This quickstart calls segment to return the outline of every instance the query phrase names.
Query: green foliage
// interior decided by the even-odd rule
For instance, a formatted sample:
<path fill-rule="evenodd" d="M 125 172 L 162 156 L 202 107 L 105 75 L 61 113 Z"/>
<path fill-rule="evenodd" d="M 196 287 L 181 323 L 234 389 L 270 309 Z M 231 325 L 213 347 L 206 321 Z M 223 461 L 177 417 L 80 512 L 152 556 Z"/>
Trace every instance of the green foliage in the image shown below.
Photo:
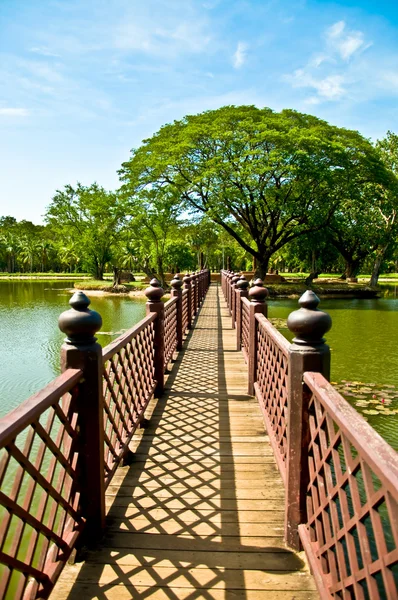
<path fill-rule="evenodd" d="M 132 195 L 146 189 L 157 190 L 172 189 L 178 198 L 190 209 L 205 214 L 229 233 L 245 251 L 257 258 L 264 272 L 272 255 L 290 241 L 310 231 L 318 230 L 324 226 L 344 198 L 357 196 L 363 184 L 369 181 L 384 181 L 387 176 L 379 157 L 370 143 L 356 132 L 333 127 L 315 117 L 288 110 L 276 113 L 268 108 L 260 109 L 253 106 L 227 107 L 187 117 L 162 128 L 139 148 L 133 151 L 131 159 L 122 165 L 121 175 L 125 190 Z"/>
<path fill-rule="evenodd" d="M 78 261 L 78 254 L 82 255 L 89 271 L 99 280 L 103 279 L 103 273 L 106 265 L 112 258 L 114 249 L 118 242 L 118 237 L 125 221 L 125 207 L 117 194 L 105 190 L 96 184 L 86 187 L 79 184 L 74 188 L 68 184 L 62 191 L 58 190 L 46 212 L 46 220 L 52 229 L 64 243 L 62 252 L 64 261 Z"/>

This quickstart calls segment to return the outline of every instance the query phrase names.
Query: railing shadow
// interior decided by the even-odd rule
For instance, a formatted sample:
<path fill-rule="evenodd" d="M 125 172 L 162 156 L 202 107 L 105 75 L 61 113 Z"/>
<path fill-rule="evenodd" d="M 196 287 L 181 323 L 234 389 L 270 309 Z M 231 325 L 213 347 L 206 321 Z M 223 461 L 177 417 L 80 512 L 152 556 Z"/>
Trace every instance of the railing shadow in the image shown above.
<path fill-rule="evenodd" d="M 202 328 L 200 321 L 189 335 L 167 381 L 165 395 L 158 401 L 147 429 L 136 449 L 133 463 L 117 472 L 107 492 L 108 511 L 106 536 L 98 550 L 85 553 L 86 562 L 69 567 L 70 576 L 77 572 L 73 586 L 64 583 L 58 588 L 56 598 L 80 599 L 116 597 L 121 600 L 129 598 L 204 599 L 246 597 L 247 572 L 252 571 L 251 582 L 255 581 L 259 589 L 280 572 L 302 570 L 303 563 L 299 557 L 285 548 L 280 535 L 270 522 L 268 535 L 248 535 L 248 529 L 257 529 L 261 534 L 266 499 L 280 504 L 285 501 L 278 488 L 265 490 L 264 499 L 250 500 L 251 519 L 242 524 L 239 520 L 239 508 L 251 491 L 239 488 L 242 497 L 238 497 L 236 483 L 237 469 L 251 469 L 246 463 L 237 461 L 231 440 L 230 402 L 226 400 L 226 396 L 244 406 L 249 399 L 244 395 L 228 391 L 223 342 L 220 300 L 218 294 L 214 304 L 208 301 L 201 313 L 206 320 Z M 214 588 L 219 590 L 219 595 L 215 596 Z"/>

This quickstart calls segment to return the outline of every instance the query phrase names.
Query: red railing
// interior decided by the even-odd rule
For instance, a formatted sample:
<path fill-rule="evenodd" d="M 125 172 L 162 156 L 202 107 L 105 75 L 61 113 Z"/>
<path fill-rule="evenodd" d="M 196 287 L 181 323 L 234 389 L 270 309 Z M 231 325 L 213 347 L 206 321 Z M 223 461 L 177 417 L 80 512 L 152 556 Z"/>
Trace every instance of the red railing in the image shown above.
<path fill-rule="evenodd" d="M 154 322 L 157 314 L 151 313 L 138 324 L 112 343 L 103 349 L 103 393 L 104 407 L 105 485 L 108 486 L 120 462 L 125 455 L 132 437 L 142 418 L 155 389 L 154 368 Z"/>
<path fill-rule="evenodd" d="M 165 305 L 165 354 L 164 365 L 166 371 L 167 369 L 168 365 L 172 359 L 175 352 L 177 348 L 177 298 L 171 298 Z"/>
<path fill-rule="evenodd" d="M 321 374 L 306 372 L 303 380 L 310 390 L 310 397 L 308 406 L 310 439 L 307 448 L 309 480 L 307 491 L 307 523 L 299 527 L 300 536 L 313 568 L 320 576 L 322 585 L 327 591 L 323 597 L 335 597 L 384 599 L 397 599 L 398 549 L 398 455 L 348 403 Z"/>
<path fill-rule="evenodd" d="M 79 456 L 80 451 L 78 402 L 79 384 L 83 375 L 81 370 L 69 369 L 41 391 L 24 402 L 0 421 L 0 598 L 31 598 L 48 596 L 63 566 L 68 559 L 85 524 L 81 511 L 80 495 Z"/>
<path fill-rule="evenodd" d="M 189 294 L 187 289 L 182 290 L 182 330 L 184 334 L 185 334 L 188 329 L 190 325 L 189 318 Z"/>
<path fill-rule="evenodd" d="M 284 481 L 286 476 L 287 433 L 288 403 L 289 343 L 262 314 L 256 314 L 257 351 L 256 372 L 254 387 L 256 397 L 259 402 L 279 470 Z"/>
<path fill-rule="evenodd" d="M 242 298 L 241 305 L 241 322 L 242 324 L 240 345 L 246 362 L 248 362 L 249 350 L 249 340 L 250 318 L 250 301 L 246 298 Z"/>
<path fill-rule="evenodd" d="M 300 300 L 301 309 L 289 316 L 288 327 L 297 335 L 292 345 L 267 321 L 262 282 L 250 289 L 251 302 L 243 296 L 234 273 L 222 272 L 222 289 L 229 308 L 233 306 L 231 298 L 235 294 L 235 311 L 237 327 L 237 348 L 241 348 L 248 364 L 249 392 L 255 394 L 261 406 L 267 431 L 286 489 L 285 524 L 286 543 L 296 549 L 305 549 L 321 599 L 342 598 L 356 600 L 396 600 L 398 596 L 398 455 L 327 381 L 330 368 L 330 354 L 322 336 L 330 327 L 330 318 L 316 308 L 319 301 L 312 292 L 307 292 Z"/>
<path fill-rule="evenodd" d="M 105 519 L 105 490 L 122 460 L 128 456 L 130 440 L 144 417 L 145 410 L 154 393 L 162 394 L 164 371 L 183 336 L 183 296 L 189 301 L 195 315 L 208 287 L 209 276 L 206 270 L 189 277 L 188 289 L 181 292 L 181 281 L 177 279 L 172 284 L 174 297 L 165 304 L 161 300 L 163 292 L 156 281 L 147 290 L 147 317 L 102 350 L 92 337 L 102 324 L 98 314 L 88 309 L 89 299 L 80 291 L 71 298 L 72 309 L 61 316 L 60 327 L 68 336 L 61 353 L 64 372 L 47 386 L 0 420 L 0 598 L 21 599 L 47 598 L 82 533 L 86 544 L 101 537 Z M 198 290 L 191 294 L 191 280 Z"/>

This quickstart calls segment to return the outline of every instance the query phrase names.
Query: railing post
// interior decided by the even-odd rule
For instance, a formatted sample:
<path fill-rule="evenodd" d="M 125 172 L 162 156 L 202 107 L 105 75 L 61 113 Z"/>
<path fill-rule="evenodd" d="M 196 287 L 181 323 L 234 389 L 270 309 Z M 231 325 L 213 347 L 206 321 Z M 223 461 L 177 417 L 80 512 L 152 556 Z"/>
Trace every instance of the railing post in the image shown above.
<path fill-rule="evenodd" d="M 103 398 L 103 382 L 102 377 L 103 369 L 102 348 L 96 341 L 94 335 L 102 326 L 101 316 L 95 311 L 88 309 L 90 302 L 89 298 L 82 292 L 78 290 L 72 297 L 69 302 L 72 308 L 64 312 L 60 315 L 58 323 L 59 327 L 67 336 L 61 348 L 61 368 L 62 372 L 70 368 L 81 369 L 84 373 L 82 381 L 79 385 L 78 404 L 78 419 L 80 448 L 78 458 L 78 467 L 81 478 L 81 495 L 80 499 L 83 516 L 86 520 L 86 526 L 84 540 L 86 544 L 98 542 L 102 535 L 105 525 L 105 488 Z"/>
<path fill-rule="evenodd" d="M 232 305 L 231 289 L 232 283 L 232 279 L 236 273 L 232 272 L 228 274 L 227 281 L 227 303 L 230 316 L 231 314 L 232 316 L 231 303 Z"/>
<path fill-rule="evenodd" d="M 268 294 L 268 290 L 264 287 L 261 279 L 257 279 L 254 283 L 254 285 L 249 291 L 248 295 L 251 301 L 250 305 L 249 320 L 249 340 L 248 373 L 248 394 L 254 395 L 254 384 L 256 380 L 257 360 L 257 323 L 255 316 L 258 312 L 267 316 L 267 307 L 265 300 Z"/>
<path fill-rule="evenodd" d="M 299 300 L 300 309 L 293 312 L 289 315 L 287 322 L 288 328 L 296 335 L 289 351 L 287 439 L 286 491 L 285 522 L 285 539 L 287 544 L 294 549 L 300 549 L 300 541 L 298 531 L 298 526 L 307 521 L 306 512 L 306 495 L 309 478 L 307 452 L 309 441 L 309 418 L 308 413 L 309 391 L 303 383 L 303 375 L 305 371 L 321 372 L 328 381 L 330 377 L 330 349 L 325 343 L 323 336 L 331 327 L 332 322 L 329 315 L 317 309 L 319 299 L 312 290 L 307 290 Z"/>
<path fill-rule="evenodd" d="M 189 273 L 186 273 L 184 277 L 183 276 L 184 289 L 187 290 L 187 305 L 188 329 L 191 329 L 192 317 L 192 301 L 191 297 L 192 293 L 191 281 L 191 277 Z"/>
<path fill-rule="evenodd" d="M 236 274 L 232 277 L 231 282 L 231 305 L 232 325 L 232 329 L 235 329 L 236 325 L 236 296 L 235 292 L 236 288 L 236 285 L 240 278 L 240 275 Z"/>
<path fill-rule="evenodd" d="M 182 287 L 183 283 L 178 275 L 176 275 L 171 282 L 172 291 L 171 292 L 171 297 L 177 297 L 176 310 L 176 318 L 177 340 L 177 351 L 182 349 L 183 340 L 182 319 Z"/>
<path fill-rule="evenodd" d="M 160 282 L 155 278 L 151 280 L 150 285 L 144 292 L 148 299 L 146 306 L 146 314 L 156 313 L 157 317 L 154 322 L 154 377 L 156 381 L 156 387 L 154 393 L 155 397 L 160 397 L 164 390 L 164 375 L 165 343 L 165 330 L 164 326 L 165 314 L 164 304 L 162 298 L 164 294 L 164 290 L 160 286 Z"/>
<path fill-rule="evenodd" d="M 237 337 L 236 335 L 237 345 L 236 347 L 240 352 L 242 343 L 242 298 L 248 298 L 248 291 L 249 283 L 244 276 L 241 276 L 237 283 L 235 292 L 236 296 L 236 329 Z"/>

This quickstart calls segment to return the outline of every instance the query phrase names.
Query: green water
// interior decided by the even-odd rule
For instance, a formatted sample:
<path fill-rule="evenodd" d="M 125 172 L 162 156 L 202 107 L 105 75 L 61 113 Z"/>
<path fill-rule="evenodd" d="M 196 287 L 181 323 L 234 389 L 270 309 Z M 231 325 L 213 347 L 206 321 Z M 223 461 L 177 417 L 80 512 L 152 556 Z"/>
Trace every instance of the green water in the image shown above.
<path fill-rule="evenodd" d="M 70 308 L 68 303 L 71 295 L 67 290 L 73 287 L 73 281 L 47 281 L 43 282 L 33 281 L 0 281 L 0 416 L 4 415 L 32 394 L 38 391 L 60 373 L 59 365 L 61 345 L 65 336 L 58 328 L 57 321 L 61 312 Z M 145 302 L 141 300 L 115 296 L 97 297 L 93 296 L 90 307 L 101 314 L 103 321 L 102 331 L 98 336 L 98 342 L 104 347 L 122 332 L 141 320 L 145 314 Z"/>
<path fill-rule="evenodd" d="M 17 281 L 13 282 L 0 282 L 0 415 L 4 415 L 21 402 L 53 379 L 59 372 L 59 352 L 64 336 L 58 329 L 57 320 L 60 313 L 69 308 L 68 302 L 71 295 L 66 291 L 74 285 L 69 281 L 39 282 Z M 398 328 L 398 287 L 388 284 L 384 298 L 369 300 L 343 299 L 322 300 L 320 308 L 330 313 L 333 321 L 333 327 L 326 337 L 332 351 L 332 381 L 348 380 L 377 385 L 381 390 L 385 384 L 396 385 L 398 398 L 398 355 L 396 348 Z M 141 300 L 115 296 L 99 297 L 93 296 L 91 307 L 102 314 L 103 326 L 97 340 L 104 346 L 126 329 L 138 322 L 145 315 L 145 303 Z M 369 421 L 394 448 L 398 449 L 398 415 L 367 416 Z M 298 307 L 297 300 L 282 299 L 269 301 L 269 317 L 286 318 L 289 313 Z M 392 402 L 390 408 L 398 410 L 398 399 Z M 289 330 L 281 329 L 282 333 L 291 338 Z M 354 398 L 346 398 L 354 404 Z"/>
<path fill-rule="evenodd" d="M 350 299 L 338 299 L 322 300 L 319 308 L 329 313 L 332 318 L 332 328 L 326 335 L 327 342 L 331 349 L 331 381 L 336 382 L 343 380 L 360 382 L 364 384 L 377 384 L 375 390 L 382 390 L 386 384 L 396 386 L 395 392 L 397 399 L 393 400 L 389 408 L 398 410 L 398 361 L 397 345 L 398 323 L 398 300 L 396 286 L 388 286 L 383 298 L 366 300 Z M 398 415 L 365 415 L 369 423 L 398 451 Z M 297 300 L 282 299 L 269 301 L 268 317 L 285 319 L 291 311 L 298 308 Z M 364 409 L 356 406 L 355 398 L 346 398 L 362 414 Z M 291 342 L 292 336 L 288 329 L 280 330 Z"/>

